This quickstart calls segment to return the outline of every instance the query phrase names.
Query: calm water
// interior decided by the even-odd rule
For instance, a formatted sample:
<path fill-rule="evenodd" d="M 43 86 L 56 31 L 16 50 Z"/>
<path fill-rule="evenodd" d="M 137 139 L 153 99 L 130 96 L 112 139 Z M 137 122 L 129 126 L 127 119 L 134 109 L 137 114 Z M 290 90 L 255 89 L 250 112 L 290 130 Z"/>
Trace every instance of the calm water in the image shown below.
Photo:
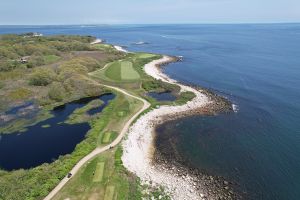
<path fill-rule="evenodd" d="M 96 114 L 100 112 L 106 107 L 107 103 L 115 97 L 115 95 L 111 94 L 105 94 L 107 95 L 102 95 L 100 99 L 103 101 L 103 104 L 98 107 L 93 108 L 87 111 L 87 114 L 92 115 Z"/>
<path fill-rule="evenodd" d="M 175 96 L 170 92 L 164 92 L 160 93 L 154 92 L 149 92 L 147 95 L 157 100 L 158 101 L 172 101 L 176 100 L 176 96 Z"/>
<path fill-rule="evenodd" d="M 60 155 L 64 155 L 72 152 L 77 144 L 83 140 L 90 127 L 88 123 L 76 124 L 67 124 L 63 123 L 74 110 L 83 106 L 95 99 L 100 98 L 104 103 L 98 111 L 99 112 L 109 103 L 107 102 L 115 97 L 112 93 L 98 97 L 91 97 L 72 102 L 56 108 L 52 111 L 53 117 L 28 128 L 25 132 L 18 132 L 6 135 L 0 135 L 0 165 L 1 169 L 10 170 L 23 168 L 26 169 L 34 167 L 46 162 L 48 163 L 57 159 Z M 45 124 L 51 126 L 46 128 L 41 127 Z"/>
<path fill-rule="evenodd" d="M 258 199 L 287 199 L 296 200 L 300 199 L 300 56 L 300 24 L 275 24 L 271 25 L 188 25 L 118 26 L 96 26 L 92 27 L 76 26 L 14 27 L 0 27 L 0 33 L 16 33 L 32 31 L 36 31 L 46 34 L 87 34 L 106 39 L 110 43 L 128 46 L 129 51 L 143 51 L 183 56 L 185 61 L 170 65 L 165 70 L 171 77 L 187 83 L 192 83 L 212 89 L 228 98 L 238 106 L 238 112 L 228 115 L 221 115 L 214 117 L 193 117 L 180 120 L 165 125 L 165 131 L 173 131 L 173 135 L 178 138 L 178 150 L 188 158 L 193 158 L 192 164 L 211 173 L 222 175 L 238 181 L 249 192 L 256 193 Z M 133 45 L 141 41 L 148 43 L 143 45 Z M 160 134 L 164 134 L 163 130 Z"/>

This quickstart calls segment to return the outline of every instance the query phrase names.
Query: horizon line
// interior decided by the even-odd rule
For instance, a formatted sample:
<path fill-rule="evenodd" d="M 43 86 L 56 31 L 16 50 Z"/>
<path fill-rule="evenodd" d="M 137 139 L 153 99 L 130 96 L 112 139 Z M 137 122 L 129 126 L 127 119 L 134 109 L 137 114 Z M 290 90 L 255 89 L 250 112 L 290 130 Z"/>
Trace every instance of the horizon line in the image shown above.
<path fill-rule="evenodd" d="M 209 22 L 197 23 L 85 23 L 71 24 L 73 23 L 67 24 L 0 24 L 0 26 L 105 26 L 124 25 L 247 25 L 274 24 L 300 24 L 300 20 L 299 22 L 221 22 L 219 23 L 215 22 L 207 23 Z"/>

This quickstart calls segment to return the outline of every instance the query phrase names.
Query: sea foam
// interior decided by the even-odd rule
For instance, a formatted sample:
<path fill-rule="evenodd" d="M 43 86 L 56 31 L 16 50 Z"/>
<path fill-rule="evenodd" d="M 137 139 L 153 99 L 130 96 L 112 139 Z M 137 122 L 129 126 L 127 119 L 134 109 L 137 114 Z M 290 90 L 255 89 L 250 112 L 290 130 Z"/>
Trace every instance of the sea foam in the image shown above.
<path fill-rule="evenodd" d="M 235 113 L 237 113 L 239 109 L 238 105 L 234 104 L 232 104 L 232 108 Z"/>

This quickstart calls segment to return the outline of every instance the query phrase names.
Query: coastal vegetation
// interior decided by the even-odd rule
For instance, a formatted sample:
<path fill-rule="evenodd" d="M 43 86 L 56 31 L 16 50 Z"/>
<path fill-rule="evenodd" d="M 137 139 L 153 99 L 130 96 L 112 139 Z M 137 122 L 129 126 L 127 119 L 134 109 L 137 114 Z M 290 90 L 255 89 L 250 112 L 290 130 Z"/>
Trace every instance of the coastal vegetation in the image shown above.
<path fill-rule="evenodd" d="M 107 62 L 124 57 L 124 55 L 116 50 L 114 52 L 110 47 L 98 49 L 89 43 L 96 38 L 88 36 L 64 36 L 30 37 L 27 35 L 0 35 L 0 81 L 1 85 L 0 98 L 7 108 L 12 107 L 18 104 L 20 99 L 27 100 L 33 96 L 41 105 L 50 105 L 56 102 L 68 102 L 86 96 L 92 96 L 96 94 L 102 93 L 99 86 L 93 88 L 93 83 L 89 82 L 84 75 L 88 72 L 103 67 Z M 21 90 L 17 90 L 21 84 L 23 88 Z"/>
<path fill-rule="evenodd" d="M 62 36 L 33 37 L 25 35 L 1 35 L 0 40 L 0 114 L 3 119 L 8 119 L 0 128 L 0 134 L 8 134 L 23 130 L 27 127 L 52 117 L 50 111 L 54 108 L 82 98 L 97 96 L 108 93 L 112 93 L 116 96 L 101 112 L 93 115 L 88 114 L 89 110 L 101 106 L 103 102 L 95 100 L 80 108 L 75 110 L 64 123 L 73 124 L 87 122 L 91 127 L 83 141 L 79 143 L 71 154 L 61 156 L 51 163 L 46 163 L 31 169 L 22 169 L 11 171 L 0 170 L 0 199 L 41 199 L 47 195 L 72 168 L 78 161 L 97 147 L 105 146 L 116 138 L 128 120 L 143 107 L 142 102 L 105 86 L 110 85 L 126 90 L 131 94 L 147 99 L 153 108 L 158 105 L 169 104 L 181 104 L 193 98 L 193 94 L 186 92 L 180 93 L 180 88 L 175 85 L 156 80 L 145 73 L 142 67 L 148 62 L 162 57 L 158 55 L 145 53 L 131 53 L 125 54 L 114 49 L 110 44 L 90 44 L 95 38 L 88 36 Z M 87 198 L 94 195 L 101 196 L 105 199 L 139 199 L 143 197 L 157 196 L 164 193 L 161 189 L 142 187 L 137 177 L 127 171 L 123 166 L 121 160 L 122 150 L 120 146 L 96 157 L 84 166 L 59 194 L 56 198 L 67 197 Z M 31 112 L 29 120 L 26 116 L 18 116 L 11 118 L 5 113 L 18 106 L 28 101 L 33 102 L 37 109 Z M 150 92 L 172 92 L 176 97 L 175 102 L 160 102 L 146 95 Z M 46 123 L 42 128 L 50 128 Z M 150 191 L 146 194 L 142 193 L 144 190 Z M 168 197 L 163 195 L 164 200 Z"/>
<path fill-rule="evenodd" d="M 95 99 L 84 106 L 75 110 L 70 116 L 69 114 L 68 120 L 65 122 L 71 124 L 81 123 L 89 121 L 89 119 L 93 116 L 90 116 L 87 112 L 92 109 L 95 108 L 100 107 L 104 102 L 99 99 Z"/>
<path fill-rule="evenodd" d="M 89 43 L 95 39 L 93 37 L 71 36 L 65 36 L 63 35 L 59 36 L 37 37 L 32 37 L 25 35 L 14 35 L 0 35 L 0 71 L 4 72 L 13 70 L 19 68 L 31 68 L 51 63 L 57 61 L 61 57 L 63 57 L 63 52 L 77 51 L 92 50 L 92 49 Z"/>

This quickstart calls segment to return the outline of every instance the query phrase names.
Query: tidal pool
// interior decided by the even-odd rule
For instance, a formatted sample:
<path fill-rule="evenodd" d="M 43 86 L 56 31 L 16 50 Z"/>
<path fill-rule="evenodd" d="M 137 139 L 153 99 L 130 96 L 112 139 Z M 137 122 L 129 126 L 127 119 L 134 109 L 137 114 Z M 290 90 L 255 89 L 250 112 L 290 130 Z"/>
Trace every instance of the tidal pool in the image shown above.
<path fill-rule="evenodd" d="M 159 93 L 157 92 L 150 92 L 148 93 L 147 94 L 147 95 L 157 100 L 158 101 L 174 101 L 176 100 L 176 96 L 175 96 L 170 92 L 163 92 Z"/>

